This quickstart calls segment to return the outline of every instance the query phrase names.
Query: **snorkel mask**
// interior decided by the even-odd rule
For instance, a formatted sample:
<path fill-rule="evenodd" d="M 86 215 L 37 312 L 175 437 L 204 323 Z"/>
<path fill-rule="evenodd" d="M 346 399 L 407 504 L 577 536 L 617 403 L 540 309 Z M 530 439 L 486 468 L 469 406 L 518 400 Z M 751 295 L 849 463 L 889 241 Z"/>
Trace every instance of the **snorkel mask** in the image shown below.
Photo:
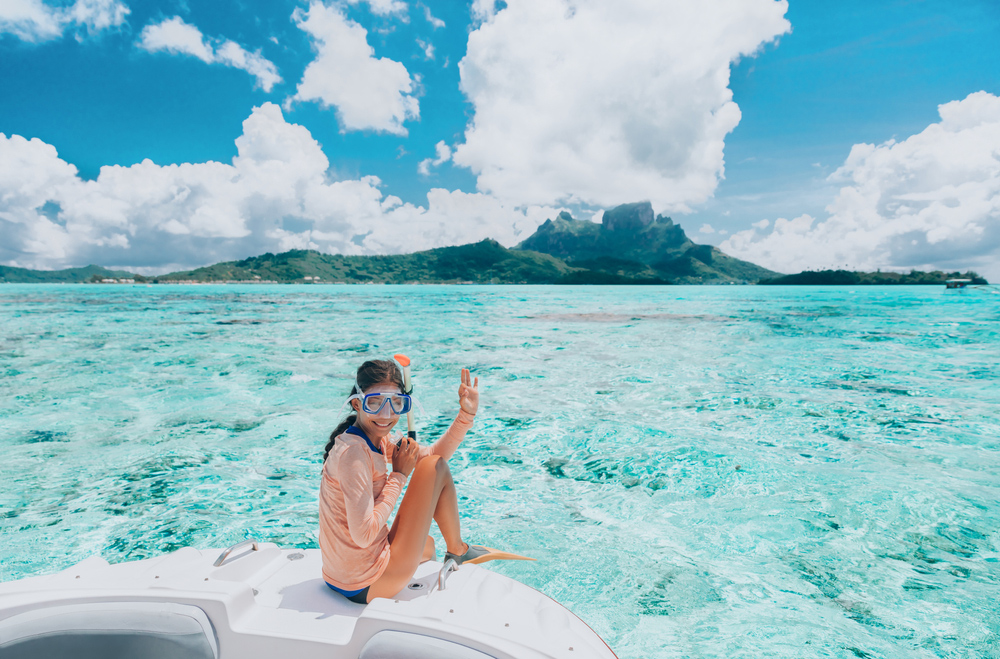
<path fill-rule="evenodd" d="M 399 417 L 412 409 L 413 400 L 410 395 L 399 393 L 384 393 L 376 392 L 367 394 L 359 393 L 352 394 L 344 404 L 349 404 L 353 400 L 361 400 L 361 410 L 371 415 L 379 415 L 388 405 L 388 410 Z M 362 391 L 359 385 L 355 381 L 355 391 Z"/>

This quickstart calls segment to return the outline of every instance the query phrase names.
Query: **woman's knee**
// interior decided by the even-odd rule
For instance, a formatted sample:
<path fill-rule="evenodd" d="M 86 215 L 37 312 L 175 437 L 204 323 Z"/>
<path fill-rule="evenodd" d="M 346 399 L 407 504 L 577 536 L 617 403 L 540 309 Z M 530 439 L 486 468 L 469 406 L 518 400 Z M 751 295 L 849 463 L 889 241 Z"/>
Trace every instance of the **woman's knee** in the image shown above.
<path fill-rule="evenodd" d="M 432 471 L 439 476 L 449 473 L 449 470 L 446 459 L 439 455 L 430 455 L 421 459 L 417 464 L 416 469 L 428 472 Z"/>

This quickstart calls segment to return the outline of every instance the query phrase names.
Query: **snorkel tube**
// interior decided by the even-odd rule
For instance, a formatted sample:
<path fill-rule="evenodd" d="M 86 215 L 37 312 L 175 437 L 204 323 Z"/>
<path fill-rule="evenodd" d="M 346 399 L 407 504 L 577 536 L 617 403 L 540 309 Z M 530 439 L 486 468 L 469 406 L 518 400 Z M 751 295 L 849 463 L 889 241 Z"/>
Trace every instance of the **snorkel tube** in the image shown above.
<path fill-rule="evenodd" d="M 392 357 L 402 366 L 404 385 L 404 393 L 408 395 L 412 395 L 413 388 L 411 383 L 410 364 L 410 358 L 404 354 L 396 354 Z M 411 405 L 410 409 L 407 413 L 407 435 L 412 439 L 416 440 L 416 433 L 413 416 L 413 406 Z"/>

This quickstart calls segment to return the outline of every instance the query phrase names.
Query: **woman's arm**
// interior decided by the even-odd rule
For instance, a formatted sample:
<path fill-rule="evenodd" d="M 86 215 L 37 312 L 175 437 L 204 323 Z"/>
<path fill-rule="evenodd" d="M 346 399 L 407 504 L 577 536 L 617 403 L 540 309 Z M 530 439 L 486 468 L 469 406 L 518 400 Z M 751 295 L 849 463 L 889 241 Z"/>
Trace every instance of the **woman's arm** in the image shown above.
<path fill-rule="evenodd" d="M 440 455 L 447 460 L 451 457 L 465 436 L 466 432 L 472 427 L 474 417 L 478 409 L 479 400 L 478 383 L 478 376 L 473 383 L 469 369 L 462 369 L 460 386 L 458 392 L 459 396 L 460 410 L 456 418 L 443 436 L 429 448 L 421 447 L 420 452 L 420 458 L 430 455 Z"/>
<path fill-rule="evenodd" d="M 452 456 L 464 438 L 468 430 L 472 427 L 474 417 L 461 409 L 456 418 L 445 433 L 430 447 L 420 447 L 420 458 L 432 455 L 440 455 L 447 460 Z"/>
<path fill-rule="evenodd" d="M 337 462 L 337 477 L 344 496 L 348 528 L 351 538 L 358 546 L 365 547 L 371 545 L 387 522 L 405 483 L 405 476 L 397 471 L 391 474 L 377 499 L 373 498 L 372 485 L 373 472 L 367 447 L 357 445 L 346 448 L 339 456 Z"/>

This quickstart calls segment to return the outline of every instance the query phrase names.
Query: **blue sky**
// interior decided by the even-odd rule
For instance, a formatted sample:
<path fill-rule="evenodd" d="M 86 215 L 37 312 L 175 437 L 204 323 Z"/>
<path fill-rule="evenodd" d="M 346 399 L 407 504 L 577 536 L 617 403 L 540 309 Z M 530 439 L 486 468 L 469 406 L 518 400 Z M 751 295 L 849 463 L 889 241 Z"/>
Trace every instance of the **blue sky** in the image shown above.
<path fill-rule="evenodd" d="M 279 103 L 294 90 L 299 77 L 313 55 L 308 37 L 294 26 L 290 16 L 302 2 L 131 2 L 127 28 L 79 41 L 72 33 L 51 42 L 27 43 L 9 35 L 1 40 L 0 74 L 5 90 L 0 107 L 0 131 L 41 138 L 52 144 L 88 178 L 95 178 L 101 165 L 134 164 L 148 158 L 159 164 L 230 160 L 236 153 L 234 142 L 251 107 L 270 100 Z M 347 14 L 370 28 L 369 40 L 377 55 L 404 62 L 411 71 L 422 74 L 426 90 L 420 122 L 411 122 L 407 138 L 369 132 L 340 133 L 334 113 L 311 104 L 298 105 L 286 118 L 309 128 L 337 168 L 349 173 L 378 175 L 407 196 L 422 197 L 428 186 L 416 178 L 419 159 L 433 153 L 436 141 L 461 135 L 467 117 L 457 69 L 471 18 L 467 4 L 447 2 L 434 10 L 452 23 L 436 30 L 415 10 L 407 23 L 374 15 L 364 6 L 348 7 Z M 223 35 L 250 50 L 260 50 L 277 65 L 284 78 L 269 94 L 254 85 L 254 79 L 238 69 L 208 65 L 192 57 L 146 52 L 134 46 L 143 26 L 178 15 L 208 35 Z M 435 60 L 427 61 L 416 39 L 435 44 Z M 474 178 L 465 175 L 461 183 L 475 185 Z M 407 154 L 397 159 L 401 147 Z M 378 35 L 377 29 L 392 30 Z"/>
<path fill-rule="evenodd" d="M 1000 3 L 985 1 L 940 2 L 901 0 L 874 2 L 847 0 L 834 4 L 819 2 L 790 2 L 787 16 L 793 31 L 781 38 L 779 46 L 766 48 L 758 57 L 744 59 L 734 67 L 731 86 L 744 117 L 727 140 L 726 177 L 713 200 L 692 217 L 735 231 L 754 221 L 809 212 L 818 215 L 830 200 L 832 186 L 824 180 L 843 163 L 854 143 L 879 143 L 916 134 L 938 119 L 936 106 L 981 90 L 1000 95 Z M 716 218 L 727 210 L 737 218 L 731 224 Z M 744 197 L 755 197 L 748 205 Z"/>
<path fill-rule="evenodd" d="M 708 0 L 695 11 L 682 2 L 541 0 L 506 4 L 389 0 L 339 2 L 255 1 L 20 0 L 25 9 L 0 9 L 0 132 L 10 141 L 0 155 L 1 263 L 58 268 L 92 261 L 154 272 L 293 247 L 360 253 L 398 252 L 493 237 L 512 245 L 562 207 L 585 219 L 617 203 L 646 199 L 684 226 L 693 239 L 780 270 L 841 265 L 852 267 L 991 267 L 1000 251 L 996 174 L 990 161 L 1000 83 L 1000 6 L 992 0 L 859 2 Z M 965 143 L 983 144 L 976 169 L 915 176 L 923 187 L 900 189 L 897 174 L 933 157 L 941 163 Z M 278 141 L 250 158 L 257 172 L 165 169 L 172 164 L 234 163 L 241 134 L 248 146 Z M 942 121 L 938 105 L 963 101 L 957 112 L 976 115 L 934 141 L 925 131 Z M 349 29 L 361 30 L 373 56 L 322 45 L 343 42 Z M 393 99 L 417 111 L 373 119 Z M 868 225 L 851 242 L 833 239 L 863 217 Z M 948 197 L 959 176 L 968 178 L 971 197 Z M 102 166 L 130 167 L 147 159 L 159 167 L 122 169 L 98 179 Z M 280 173 L 254 180 L 267 160 L 285 163 Z M 868 196 L 869 207 L 844 197 L 845 183 Z M 230 41 L 237 57 L 258 62 L 238 68 L 222 53 Z M 352 57 L 369 68 L 361 81 L 351 79 Z M 845 168 L 855 145 L 877 147 Z M 970 209 L 957 229 L 948 208 Z M 799 261 L 783 256 L 788 249 L 805 254 Z M 241 179 L 242 192 L 229 189 L 232 177 Z"/>

